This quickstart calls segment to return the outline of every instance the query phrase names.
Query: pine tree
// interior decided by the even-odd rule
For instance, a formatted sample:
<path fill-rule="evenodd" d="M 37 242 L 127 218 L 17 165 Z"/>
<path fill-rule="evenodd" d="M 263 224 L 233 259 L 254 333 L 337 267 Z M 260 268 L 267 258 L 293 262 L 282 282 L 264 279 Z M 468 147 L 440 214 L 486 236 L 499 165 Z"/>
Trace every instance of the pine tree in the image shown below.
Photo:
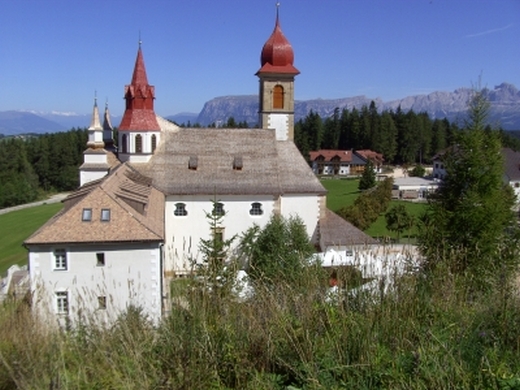
<path fill-rule="evenodd" d="M 364 170 L 360 180 L 358 188 L 363 191 L 371 188 L 375 186 L 376 184 L 376 174 L 374 168 L 374 166 L 370 159 L 368 159 Z"/>

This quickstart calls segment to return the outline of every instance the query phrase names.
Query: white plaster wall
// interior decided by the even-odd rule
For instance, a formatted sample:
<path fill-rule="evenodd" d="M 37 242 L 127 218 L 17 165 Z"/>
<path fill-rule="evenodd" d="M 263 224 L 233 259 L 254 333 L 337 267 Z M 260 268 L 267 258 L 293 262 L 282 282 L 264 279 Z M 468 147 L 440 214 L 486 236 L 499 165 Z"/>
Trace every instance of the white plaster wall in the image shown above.
<path fill-rule="evenodd" d="M 110 323 L 130 305 L 141 307 L 151 320 L 158 321 L 162 315 L 160 244 L 132 244 L 125 247 L 121 246 L 99 245 L 95 247 L 81 246 L 30 247 L 29 266 L 31 278 L 31 289 L 33 293 L 33 305 L 42 314 L 58 320 L 59 323 L 64 324 L 65 316 L 56 314 L 55 291 L 69 291 L 69 318 L 72 323 L 79 321 L 80 315 L 84 315 L 84 321 L 106 322 Z M 66 249 L 68 265 L 67 270 L 54 270 L 54 249 Z M 106 296 L 107 307 L 104 311 L 98 308 L 98 296 Z M 105 266 L 98 266 L 96 253 L 105 253 Z"/>
<path fill-rule="evenodd" d="M 292 215 L 296 215 L 300 217 L 306 226 L 309 239 L 313 238 L 319 221 L 320 209 L 319 205 L 320 203 L 320 196 L 313 194 L 296 194 L 292 195 L 284 195 L 281 200 L 281 213 L 284 217 L 288 217 Z"/>
<path fill-rule="evenodd" d="M 87 163 L 99 163 L 97 164 L 103 163 L 107 163 L 107 158 L 106 153 L 85 153 L 84 156 L 84 162 Z"/>
<path fill-rule="evenodd" d="M 288 114 L 279 114 L 271 113 L 270 115 L 269 113 L 268 128 L 275 129 L 276 135 L 276 140 L 288 140 L 289 134 L 289 119 Z"/>
<path fill-rule="evenodd" d="M 80 170 L 80 186 L 82 186 L 85 184 L 90 182 L 101 178 L 107 175 L 107 171 L 86 171 Z"/>
<path fill-rule="evenodd" d="M 208 239 L 211 233 L 209 221 L 206 217 L 205 212 L 211 212 L 213 208 L 212 200 L 214 197 L 210 195 L 198 195 L 196 196 L 168 196 L 166 200 L 165 213 L 165 270 L 181 274 L 189 272 L 192 266 L 192 260 L 202 261 L 199 252 L 199 245 L 201 238 Z M 221 221 L 224 228 L 224 239 L 229 239 L 235 235 L 239 235 L 255 224 L 263 227 L 269 221 L 275 206 L 275 200 L 273 196 L 266 195 L 258 196 L 216 196 L 217 201 L 223 203 L 226 214 Z M 261 202 L 264 213 L 260 216 L 251 216 L 249 212 L 253 202 Z M 174 216 L 175 203 L 182 203 L 186 205 L 187 216 Z M 234 244 L 239 244 L 237 238 Z"/>

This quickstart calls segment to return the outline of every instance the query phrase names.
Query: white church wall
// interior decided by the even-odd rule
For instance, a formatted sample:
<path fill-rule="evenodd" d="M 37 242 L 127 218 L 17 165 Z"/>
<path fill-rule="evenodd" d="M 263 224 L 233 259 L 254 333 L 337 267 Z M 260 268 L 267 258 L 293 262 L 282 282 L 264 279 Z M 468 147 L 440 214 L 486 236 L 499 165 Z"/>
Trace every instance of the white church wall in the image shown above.
<path fill-rule="evenodd" d="M 281 212 L 284 217 L 288 217 L 292 215 L 296 215 L 300 217 L 306 226 L 309 238 L 313 237 L 319 221 L 320 211 L 320 197 L 313 194 L 309 195 L 305 194 L 295 195 L 284 195 L 281 200 Z"/>
<path fill-rule="evenodd" d="M 161 286 L 161 251 L 158 243 L 144 243 L 117 246 L 105 245 L 88 246 L 82 245 L 43 247 L 31 247 L 29 255 L 29 265 L 34 306 L 43 315 L 56 320 L 63 326 L 68 319 L 74 324 L 83 316 L 82 321 L 111 322 L 130 305 L 140 307 L 151 320 L 158 321 L 162 315 Z M 59 301 L 65 292 L 68 303 L 68 314 L 59 312 Z M 56 254 L 64 254 L 66 260 L 56 269 Z"/>
<path fill-rule="evenodd" d="M 209 238 L 211 233 L 209 222 L 205 213 L 213 210 L 212 195 L 198 195 L 196 196 L 168 196 L 166 200 L 165 213 L 165 270 L 183 274 L 190 271 L 193 259 L 202 260 L 199 253 L 200 240 Z M 225 215 L 222 219 L 224 239 L 229 239 L 235 235 L 239 235 L 255 224 L 261 227 L 265 226 L 269 220 L 275 207 L 275 201 L 273 196 L 217 196 L 216 200 L 224 205 Z M 176 203 L 184 203 L 187 216 L 175 216 Z M 251 215 L 250 211 L 253 203 L 261 203 L 262 215 Z M 239 243 L 237 238 L 235 244 Z"/>
<path fill-rule="evenodd" d="M 271 113 L 269 114 L 268 127 L 271 129 L 275 129 L 276 135 L 276 140 L 287 140 L 289 136 L 289 119 L 287 114 L 277 114 Z"/>
<path fill-rule="evenodd" d="M 108 170 L 100 171 L 88 171 L 80 170 L 80 186 L 81 186 L 92 181 L 99 179 L 107 175 Z"/>

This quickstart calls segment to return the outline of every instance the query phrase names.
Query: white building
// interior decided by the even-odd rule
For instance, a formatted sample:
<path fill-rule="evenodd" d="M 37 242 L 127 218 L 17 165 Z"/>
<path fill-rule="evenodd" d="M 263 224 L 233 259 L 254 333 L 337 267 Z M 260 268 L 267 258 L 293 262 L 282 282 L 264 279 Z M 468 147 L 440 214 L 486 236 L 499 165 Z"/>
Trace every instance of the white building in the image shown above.
<path fill-rule="evenodd" d="M 153 107 L 155 88 L 148 84 L 142 51 L 139 47 L 131 83 L 125 87 L 126 110 L 119 128 L 118 156 L 104 147 L 108 139 L 96 118 L 98 114 L 95 105 L 84 164 L 80 167 L 81 187 L 64 200 L 65 208 L 28 239 L 25 244 L 29 250 L 29 264 L 34 305 L 42 312 L 57 317 L 62 322 L 82 318 L 109 322 L 130 305 L 138 306 L 155 321 L 166 312 L 169 304 L 169 286 L 172 279 L 193 272 L 194 262 L 200 261 L 199 242 L 216 233 L 225 239 L 245 231 L 254 224 L 264 226 L 273 214 L 287 216 L 298 215 L 306 225 L 308 234 L 316 246 L 351 245 L 352 233 L 356 232 L 356 244 L 372 243 L 372 239 L 326 209 L 326 191 L 315 176 L 294 144 L 294 77 L 299 73 L 293 65 L 294 54 L 288 41 L 282 34 L 277 16 L 274 31 L 262 49 L 261 69 L 256 73 L 260 80 L 260 129 L 181 128 L 162 118 L 156 116 Z M 218 231 L 211 231 L 206 215 L 212 212 L 224 215 Z"/>

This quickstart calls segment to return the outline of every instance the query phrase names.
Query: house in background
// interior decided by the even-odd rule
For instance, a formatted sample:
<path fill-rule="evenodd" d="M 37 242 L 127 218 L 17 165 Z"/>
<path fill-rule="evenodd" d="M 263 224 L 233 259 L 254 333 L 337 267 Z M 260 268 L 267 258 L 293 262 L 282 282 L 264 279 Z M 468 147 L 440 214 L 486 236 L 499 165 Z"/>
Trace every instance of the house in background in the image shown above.
<path fill-rule="evenodd" d="M 503 181 L 511 186 L 517 198 L 517 201 L 520 200 L 520 152 L 516 152 L 509 148 L 502 148 L 501 153 L 503 158 L 504 166 Z M 449 148 L 436 154 L 433 158 L 433 179 L 444 180 L 447 175 L 443 159 Z"/>
<path fill-rule="evenodd" d="M 313 172 L 318 175 L 326 175 L 355 176 L 360 175 L 364 172 L 366 164 L 370 160 L 374 167 L 375 173 L 380 173 L 382 169 L 382 165 L 384 161 L 382 154 L 369 150 L 339 150 L 319 149 L 321 150 L 309 152 L 309 158 Z"/>
<path fill-rule="evenodd" d="M 118 151 L 110 147 L 110 131 L 101 127 L 95 102 L 84 164 L 80 168 L 81 187 L 68 197 L 62 210 L 24 242 L 29 252 L 29 265 L 34 307 L 61 322 L 89 319 L 110 322 L 131 305 L 141 307 L 146 315 L 156 321 L 170 308 L 170 283 L 174 278 L 189 274 L 203 260 L 199 250 L 200 240 L 215 237 L 225 240 L 243 232 L 255 224 L 263 228 L 273 215 L 299 216 L 307 228 L 307 233 L 314 245 L 327 247 L 372 244 L 373 240 L 326 208 L 326 191 L 294 145 L 294 78 L 299 72 L 293 65 L 294 55 L 292 47 L 282 32 L 277 14 L 274 30 L 262 48 L 260 68 L 256 74 L 259 79 L 259 129 L 181 128 L 154 113 L 155 88 L 148 81 L 142 49 L 139 45 L 131 82 L 125 88 L 126 109 L 119 127 Z M 208 213 L 222 216 L 219 227 L 210 227 Z"/>

